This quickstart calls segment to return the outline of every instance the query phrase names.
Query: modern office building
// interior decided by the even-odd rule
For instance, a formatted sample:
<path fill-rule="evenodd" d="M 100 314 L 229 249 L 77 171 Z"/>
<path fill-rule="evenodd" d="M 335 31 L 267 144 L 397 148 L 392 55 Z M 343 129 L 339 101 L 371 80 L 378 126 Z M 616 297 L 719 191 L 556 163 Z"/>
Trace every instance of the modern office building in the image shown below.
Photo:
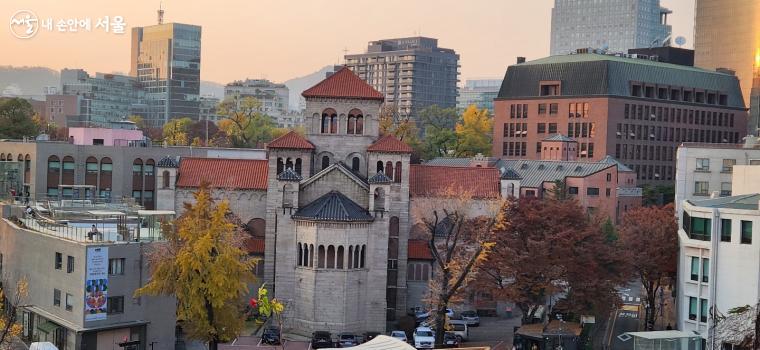
<path fill-rule="evenodd" d="M 497 96 L 502 83 L 502 79 L 467 79 L 463 87 L 459 89 L 457 100 L 457 112 L 460 114 L 469 106 L 473 104 L 477 106 L 478 109 L 488 109 L 492 116 L 494 111 L 493 106 L 493 101 Z"/>
<path fill-rule="evenodd" d="M 82 111 L 83 100 L 83 96 L 79 95 L 68 95 L 54 94 L 54 95 L 45 95 L 45 116 L 48 123 L 53 124 L 58 127 L 67 127 L 69 120 L 77 120 Z"/>
<path fill-rule="evenodd" d="M 751 116 L 748 131 L 756 135 L 758 126 L 758 115 L 760 115 L 760 85 L 758 71 L 760 67 L 760 2 L 753 0 L 696 0 L 695 44 L 695 66 L 709 69 L 725 68 L 735 71 L 741 83 L 743 96 L 749 107 Z"/>
<path fill-rule="evenodd" d="M 540 159 L 543 151 L 542 140 L 556 134 L 566 135 L 578 141 L 578 160 L 598 161 L 610 154 L 636 172 L 640 183 L 671 184 L 675 178 L 676 148 L 681 142 L 740 143 L 746 129 L 746 111 L 737 77 L 730 74 L 637 58 L 591 53 L 554 56 L 509 66 L 495 105 L 493 156 L 520 159 Z"/>
<path fill-rule="evenodd" d="M 197 121 L 199 117 L 201 50 L 201 26 L 173 23 L 149 26 L 133 28 L 131 42 L 131 63 L 130 76 L 136 77 L 145 92 L 146 109 L 144 119 L 146 124 L 151 127 L 160 127 L 170 119 L 188 117 Z"/>
<path fill-rule="evenodd" d="M 61 90 L 63 95 L 72 95 L 79 96 L 79 112 L 75 120 L 70 120 L 65 124 L 59 126 L 107 126 L 112 122 L 124 120 L 140 111 L 138 107 L 142 102 L 143 92 L 140 88 L 136 78 L 122 75 L 97 73 L 95 77 L 91 77 L 88 73 L 81 69 L 62 69 L 61 74 Z"/>
<path fill-rule="evenodd" d="M 555 0 L 555 4 L 552 10 L 550 55 L 558 55 L 567 54 L 581 48 L 605 49 L 614 52 L 625 52 L 629 49 L 656 46 L 663 46 L 670 42 L 671 26 L 667 24 L 667 18 L 671 11 L 661 6 L 659 0 L 623 0 L 609 1 L 587 0 Z"/>
<path fill-rule="evenodd" d="M 744 144 L 719 144 L 697 143 L 684 143 L 678 146 L 676 172 L 676 193 L 675 202 L 679 214 L 683 200 L 691 201 L 705 199 L 711 197 L 725 197 L 735 195 L 732 191 L 733 185 L 732 179 L 735 166 L 748 165 L 760 165 L 760 145 L 756 137 L 747 137 Z"/>
<path fill-rule="evenodd" d="M 212 96 L 201 96 L 199 106 L 199 121 L 207 121 L 216 122 L 220 120 L 220 117 L 217 113 L 217 109 L 220 99 Z"/>
<path fill-rule="evenodd" d="M 12 286 L 22 278 L 28 282 L 28 293 L 17 310 L 19 323 L 22 327 L 20 338 L 26 342 L 52 342 L 59 350 L 162 349 L 173 349 L 175 345 L 176 313 L 176 300 L 172 297 L 133 296 L 136 290 L 148 283 L 150 276 L 149 255 L 153 237 L 135 235 L 132 239 L 125 232 L 160 233 L 160 227 L 141 227 L 134 218 L 142 213 L 142 219 L 150 218 L 145 211 L 128 211 L 102 210 L 97 215 L 94 206 L 85 207 L 64 201 L 40 203 L 37 207 L 40 214 L 44 211 L 45 220 L 22 216 L 23 206 L 18 205 L 0 204 L 0 259 L 3 263 L 0 267 L 6 286 Z M 134 215 L 129 223 L 117 230 L 113 220 L 117 217 L 127 222 L 127 215 Z M 97 225 L 100 234 L 88 236 L 89 225 Z M 56 209 L 56 223 L 52 223 L 49 213 Z M 103 217 L 103 212 L 112 215 L 107 219 Z M 82 228 L 72 224 L 76 219 Z"/>
<path fill-rule="evenodd" d="M 361 78 L 384 95 L 386 104 L 396 104 L 400 115 L 414 117 L 415 113 L 429 105 L 437 105 L 443 108 L 457 107 L 457 87 L 459 72 L 459 56 L 454 50 L 438 47 L 438 39 L 422 37 L 411 37 L 409 38 L 388 39 L 369 42 L 366 53 L 345 55 L 345 64 Z"/>
<path fill-rule="evenodd" d="M 277 84 L 265 79 L 247 79 L 240 81 L 235 81 L 226 85 L 224 91 L 224 98 L 234 98 L 239 101 L 244 98 L 251 97 L 259 101 L 260 105 L 259 111 L 269 116 L 281 127 L 286 124 L 285 119 L 289 111 L 289 89 L 283 84 Z"/>
<path fill-rule="evenodd" d="M 757 272 L 760 264 L 760 243 L 758 238 L 753 237 L 755 229 L 760 227 L 760 187 L 756 179 L 760 172 L 760 165 L 736 165 L 732 181 L 743 186 L 734 186 L 734 196 L 683 201 L 679 229 L 679 252 L 677 298 L 677 329 L 698 334 L 714 349 L 738 349 L 751 347 L 739 347 L 742 341 L 733 336 L 732 342 L 724 341 L 727 336 L 717 337 L 715 326 L 731 315 L 731 309 L 747 306 L 755 306 L 760 296 L 760 277 Z M 734 332 L 742 332 L 740 326 L 734 325 Z M 725 338 L 720 343 L 714 344 L 717 338 Z M 752 325 L 753 321 L 746 323 Z"/>

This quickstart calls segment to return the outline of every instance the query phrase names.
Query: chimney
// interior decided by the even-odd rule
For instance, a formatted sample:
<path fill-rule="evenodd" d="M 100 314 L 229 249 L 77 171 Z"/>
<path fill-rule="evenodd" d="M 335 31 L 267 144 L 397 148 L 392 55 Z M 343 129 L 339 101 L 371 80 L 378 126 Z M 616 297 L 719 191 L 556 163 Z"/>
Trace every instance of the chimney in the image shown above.
<path fill-rule="evenodd" d="M 526 62 L 526 58 L 521 56 L 520 56 L 518 57 L 517 58 L 517 64 L 525 63 Z"/>

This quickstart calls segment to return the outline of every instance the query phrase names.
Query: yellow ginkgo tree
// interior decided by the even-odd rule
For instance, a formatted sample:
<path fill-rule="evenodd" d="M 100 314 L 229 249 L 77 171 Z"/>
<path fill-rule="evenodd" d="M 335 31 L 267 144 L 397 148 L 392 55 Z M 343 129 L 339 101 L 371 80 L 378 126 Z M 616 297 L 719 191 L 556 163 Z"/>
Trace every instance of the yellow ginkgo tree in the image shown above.
<path fill-rule="evenodd" d="M 479 109 L 474 105 L 470 105 L 464 112 L 460 121 L 455 128 L 455 132 L 457 140 L 457 148 L 456 152 L 459 157 L 471 157 L 479 154 L 486 155 L 490 155 L 492 146 L 493 122 L 488 109 Z"/>
<path fill-rule="evenodd" d="M 152 276 L 148 284 L 136 291 L 136 296 L 147 295 L 164 295 L 177 297 L 177 317 L 189 338 L 208 342 L 210 350 L 216 350 L 218 343 L 234 339 L 243 328 L 245 299 L 248 292 L 247 284 L 254 281 L 253 269 L 256 263 L 242 249 L 242 240 L 235 233 L 235 225 L 228 220 L 227 216 L 229 204 L 225 201 L 217 204 L 213 201 L 208 184 L 203 183 L 194 194 L 194 203 L 184 203 L 185 213 L 173 223 L 165 225 L 162 231 L 166 240 L 155 248 L 150 257 Z"/>

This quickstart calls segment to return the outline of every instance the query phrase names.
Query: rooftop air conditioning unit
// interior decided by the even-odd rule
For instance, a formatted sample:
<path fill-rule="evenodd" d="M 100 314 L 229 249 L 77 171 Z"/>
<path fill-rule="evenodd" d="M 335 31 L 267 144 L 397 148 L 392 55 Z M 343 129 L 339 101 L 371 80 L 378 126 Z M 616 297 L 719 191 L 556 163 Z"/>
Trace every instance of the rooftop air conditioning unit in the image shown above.
<path fill-rule="evenodd" d="M 619 132 L 616 132 L 617 137 L 618 136 L 621 136 L 622 135 L 621 132 L 617 131 Z"/>
<path fill-rule="evenodd" d="M 654 134 L 650 134 L 649 137 L 653 139 L 655 138 L 655 135 Z"/>
<path fill-rule="evenodd" d="M 635 133 L 632 132 L 628 135 L 631 137 L 635 137 L 636 136 Z"/>
<path fill-rule="evenodd" d="M 656 115 L 654 114 L 650 114 L 650 119 L 652 120 L 656 119 Z"/>

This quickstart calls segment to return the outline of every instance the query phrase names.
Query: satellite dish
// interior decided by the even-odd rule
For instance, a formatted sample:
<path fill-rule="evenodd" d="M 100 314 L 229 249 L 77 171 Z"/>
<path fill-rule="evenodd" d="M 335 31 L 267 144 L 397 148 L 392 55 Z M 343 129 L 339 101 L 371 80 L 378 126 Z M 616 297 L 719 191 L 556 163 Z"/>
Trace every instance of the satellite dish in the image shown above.
<path fill-rule="evenodd" d="M 682 36 L 678 36 L 675 40 L 675 43 L 680 47 L 686 44 L 686 38 Z"/>

